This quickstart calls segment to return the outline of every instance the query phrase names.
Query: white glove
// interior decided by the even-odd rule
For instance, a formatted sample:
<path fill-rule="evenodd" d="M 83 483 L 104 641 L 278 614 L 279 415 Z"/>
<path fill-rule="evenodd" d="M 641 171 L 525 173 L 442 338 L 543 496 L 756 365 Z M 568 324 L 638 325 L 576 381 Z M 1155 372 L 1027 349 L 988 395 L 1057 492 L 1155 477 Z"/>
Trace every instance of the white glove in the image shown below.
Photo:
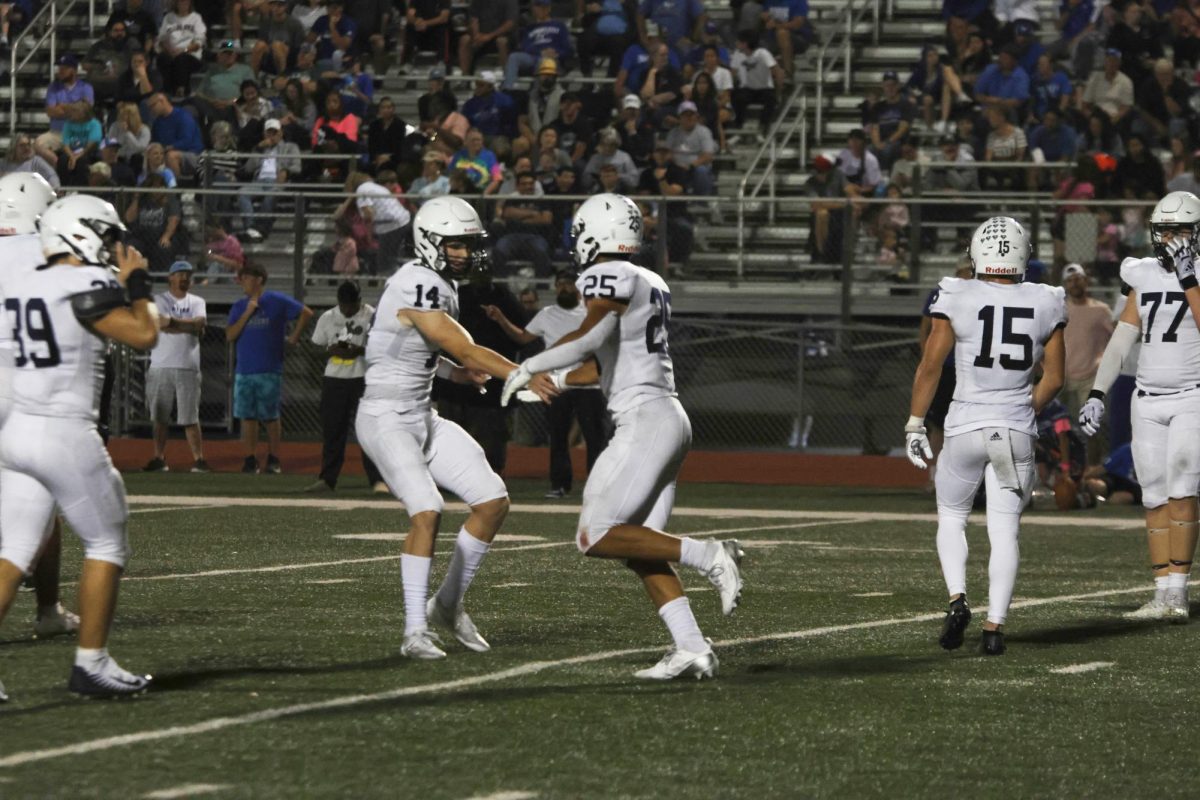
<path fill-rule="evenodd" d="M 927 460 L 932 459 L 933 454 L 924 423 L 924 418 L 910 416 L 908 423 L 905 428 L 906 438 L 906 454 L 910 462 L 915 466 L 923 470 L 928 468 Z"/>
<path fill-rule="evenodd" d="M 1174 269 L 1181 285 L 1185 290 L 1198 285 L 1196 273 L 1194 244 L 1188 239 L 1176 238 L 1166 245 L 1166 251 L 1171 258 Z"/>
<path fill-rule="evenodd" d="M 501 396 L 501 406 L 506 408 L 514 394 L 525 387 L 532 378 L 532 374 L 523 363 L 507 375 Z"/>
<path fill-rule="evenodd" d="M 1079 420 L 1080 427 L 1087 436 L 1092 437 L 1100 430 L 1100 426 L 1105 414 L 1106 409 L 1104 401 L 1101 397 L 1090 397 L 1080 409 Z"/>

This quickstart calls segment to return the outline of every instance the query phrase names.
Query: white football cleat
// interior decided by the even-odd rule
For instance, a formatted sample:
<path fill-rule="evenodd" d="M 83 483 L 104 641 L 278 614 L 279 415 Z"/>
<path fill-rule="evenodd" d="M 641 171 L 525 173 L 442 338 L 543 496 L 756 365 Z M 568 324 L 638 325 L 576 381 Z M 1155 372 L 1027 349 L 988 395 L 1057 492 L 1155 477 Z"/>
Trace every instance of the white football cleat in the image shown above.
<path fill-rule="evenodd" d="M 53 612 L 39 615 L 34 624 L 34 633 L 37 638 L 48 638 L 66 634 L 75 633 L 79 630 L 80 621 L 78 615 L 66 610 L 59 602 Z"/>
<path fill-rule="evenodd" d="M 469 649 L 475 652 L 486 652 L 491 649 L 489 644 L 478 632 L 473 622 L 461 605 L 453 613 L 440 605 L 435 595 L 427 601 L 426 611 L 428 621 L 432 624 L 450 631 L 459 642 Z"/>
<path fill-rule="evenodd" d="M 420 660 L 435 660 L 445 658 L 447 654 L 440 648 L 441 641 L 437 634 L 426 629 L 417 631 L 405 636 L 401 649 L 401 655 Z"/>
<path fill-rule="evenodd" d="M 1174 623 L 1187 623 L 1189 618 L 1189 601 L 1187 587 L 1179 589 L 1168 589 L 1165 598 L 1166 611 L 1163 617 Z"/>
<path fill-rule="evenodd" d="M 1165 599 L 1165 592 L 1155 592 L 1154 597 L 1136 610 L 1124 614 L 1123 618 L 1134 620 L 1158 620 L 1165 619 L 1167 615 L 1168 609 Z"/>
<path fill-rule="evenodd" d="M 719 661 L 710 646 L 707 651 L 698 653 L 681 650 L 674 648 L 669 649 L 662 659 L 653 667 L 635 672 L 634 677 L 647 680 L 670 680 L 679 677 L 694 677 L 698 680 L 716 677 Z"/>
<path fill-rule="evenodd" d="M 737 540 L 712 541 L 715 550 L 709 568 L 702 571 L 716 589 L 719 595 L 723 614 L 729 616 L 739 605 L 743 582 L 740 576 L 739 562 L 744 556 L 744 552 Z"/>

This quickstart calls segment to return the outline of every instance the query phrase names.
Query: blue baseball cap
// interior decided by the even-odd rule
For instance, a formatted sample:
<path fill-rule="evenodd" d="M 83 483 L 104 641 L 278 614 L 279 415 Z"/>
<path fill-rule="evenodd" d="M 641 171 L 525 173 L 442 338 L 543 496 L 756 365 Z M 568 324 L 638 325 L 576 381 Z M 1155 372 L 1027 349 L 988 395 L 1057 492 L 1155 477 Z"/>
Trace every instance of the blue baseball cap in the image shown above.
<path fill-rule="evenodd" d="M 188 261 L 180 260 L 173 263 L 168 270 L 168 275 L 172 275 L 181 272 L 195 272 L 194 268 Z"/>

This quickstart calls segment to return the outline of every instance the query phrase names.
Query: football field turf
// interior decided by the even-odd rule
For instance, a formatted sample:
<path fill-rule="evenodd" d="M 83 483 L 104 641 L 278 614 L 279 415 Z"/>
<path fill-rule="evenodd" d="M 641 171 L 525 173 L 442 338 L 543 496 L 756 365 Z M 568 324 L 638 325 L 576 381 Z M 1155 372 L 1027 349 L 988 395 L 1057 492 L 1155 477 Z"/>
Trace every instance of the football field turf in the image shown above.
<path fill-rule="evenodd" d="M 722 669 L 716 682 L 639 683 L 630 674 L 657 661 L 669 640 L 633 575 L 617 563 L 584 559 L 573 546 L 575 509 L 541 499 L 542 482 L 512 482 L 513 510 L 468 596 L 468 609 L 494 649 L 477 655 L 449 641 L 443 662 L 413 662 L 398 656 L 403 624 L 398 557 L 407 519 L 396 504 L 355 487 L 316 499 L 295 492 L 311 479 L 295 476 L 128 475 L 133 553 L 110 647 L 125 668 L 156 675 L 155 689 L 143 698 L 118 702 L 81 702 L 65 691 L 73 641 L 31 641 L 32 595 L 21 594 L 0 632 L 0 675 L 14 700 L 0 709 L 0 797 L 151 797 L 280 798 L 344 796 L 425 798 L 712 797 L 1177 796 L 1188 793 L 1194 666 L 1200 658 L 1197 627 L 1125 621 L 1120 615 L 1145 601 L 1149 583 L 1139 513 L 1131 508 L 1062 514 L 1035 508 L 1022 529 L 1022 565 L 1003 658 L 978 654 L 988 551 L 984 526 L 972 523 L 969 594 L 976 612 L 964 649 L 948 655 L 936 645 L 945 593 L 935 553 L 933 499 L 918 492 L 682 485 L 671 532 L 738 537 L 745 546 L 743 606 L 726 619 L 705 579 L 683 570 L 701 628 L 715 641 Z M 436 587 L 464 512 L 455 504 L 445 517 L 433 579 Z M 68 533 L 63 572 L 66 601 L 72 608 L 81 548 Z"/>

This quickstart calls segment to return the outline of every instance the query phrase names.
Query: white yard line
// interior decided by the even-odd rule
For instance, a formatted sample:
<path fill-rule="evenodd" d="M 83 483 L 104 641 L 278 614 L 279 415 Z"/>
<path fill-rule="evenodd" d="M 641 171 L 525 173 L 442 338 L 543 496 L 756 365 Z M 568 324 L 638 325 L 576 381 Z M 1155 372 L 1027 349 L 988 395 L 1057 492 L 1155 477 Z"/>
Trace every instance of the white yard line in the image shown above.
<path fill-rule="evenodd" d="M 137 509 L 130 511 L 130 514 L 141 514 L 178 511 L 187 510 L 194 510 L 198 507 L 194 505 L 174 505 L 170 506 Z"/>
<path fill-rule="evenodd" d="M 515 588 L 527 587 L 531 585 L 530 583 L 522 582 L 506 582 L 508 583 L 496 584 L 486 588 L 492 589 Z"/>
<path fill-rule="evenodd" d="M 185 798 L 214 793 L 234 788 L 230 785 L 196 783 L 198 784 L 186 784 L 150 792 L 142 796 L 148 800 L 172 800 L 176 798 Z"/>
<path fill-rule="evenodd" d="M 854 597 L 870 598 L 881 597 L 888 597 L 893 596 L 894 592 L 866 592 L 862 593 L 851 594 Z"/>
<path fill-rule="evenodd" d="M 532 675 L 556 668 L 575 666 L 637 655 L 662 653 L 660 646 L 601 651 L 562 659 L 529 662 L 502 670 L 446 681 L 398 688 L 376 693 L 343 696 L 321 701 L 286 706 L 235 716 L 218 717 L 187 725 L 179 725 L 84 741 L 58 747 L 14 753 L 0 758 L 0 768 L 10 767 L 148 742 L 186 737 L 316 712 L 389 701 L 412 696 L 450 692 Z M 944 614 L 937 612 L 746 637 L 716 642 L 715 647 L 731 647 L 810 638 L 832 634 L 939 620 Z M 1146 592 L 1146 585 L 1140 584 L 1135 587 L 1021 600 L 1012 603 L 1012 609 Z M 977 614 L 986 615 L 987 608 L 977 608 Z M 1199 579 L 1189 585 L 1200 585 Z"/>
<path fill-rule="evenodd" d="M 1095 671 L 1113 666 L 1115 662 L 1101 662 L 1089 662 L 1071 665 L 1050 670 L 1052 674 L 1071 675 L 1080 674 Z"/>
<path fill-rule="evenodd" d="M 537 792 L 523 791 L 502 791 L 486 795 L 477 795 L 467 799 L 469 800 L 530 800 L 539 796 Z"/>
<path fill-rule="evenodd" d="M 357 579 L 345 578 L 338 579 L 311 580 L 305 582 L 308 584 L 315 585 L 330 585 L 357 582 Z"/>

